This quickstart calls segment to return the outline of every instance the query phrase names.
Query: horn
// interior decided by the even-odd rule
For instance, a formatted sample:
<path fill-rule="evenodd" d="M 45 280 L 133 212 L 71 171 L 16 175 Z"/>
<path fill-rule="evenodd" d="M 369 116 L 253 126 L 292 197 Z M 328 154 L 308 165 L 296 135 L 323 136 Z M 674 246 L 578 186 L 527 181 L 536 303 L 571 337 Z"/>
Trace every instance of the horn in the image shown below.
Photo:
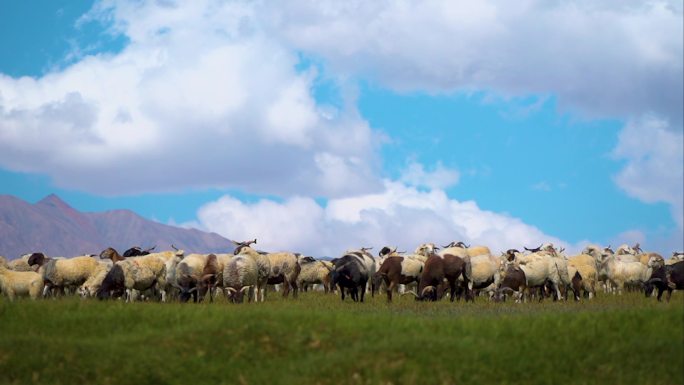
<path fill-rule="evenodd" d="M 179 251 L 179 250 L 175 245 L 171 244 L 171 246 L 175 251 Z"/>
<path fill-rule="evenodd" d="M 232 287 L 229 287 L 224 289 L 229 293 L 235 293 L 238 291 Z"/>
<path fill-rule="evenodd" d="M 504 287 L 497 289 L 497 293 L 508 292 L 513 293 L 517 292 L 516 291 L 509 287 Z"/>
<path fill-rule="evenodd" d="M 202 276 L 200 280 L 203 282 L 205 282 L 209 280 L 210 278 L 215 277 L 215 274 L 206 274 Z"/>
<path fill-rule="evenodd" d="M 416 293 L 411 290 L 409 290 L 401 294 L 402 296 L 405 295 L 411 294 L 415 296 L 416 298 L 420 298 Z"/>
<path fill-rule="evenodd" d="M 663 282 L 664 281 L 660 278 L 652 278 L 647 281 L 649 283 L 659 282 Z"/>
<path fill-rule="evenodd" d="M 542 244 L 541 244 L 536 248 L 531 249 L 529 248 L 525 247 L 524 246 L 525 250 L 532 252 L 536 252 L 540 251 L 542 246 L 544 245 Z"/>
<path fill-rule="evenodd" d="M 448 248 L 457 246 L 455 245 L 457 244 L 453 241 L 451 242 L 447 245 L 445 246 L 441 246 L 444 248 Z"/>
<path fill-rule="evenodd" d="M 254 240 L 250 240 L 239 242 L 231 240 L 232 243 L 238 246 L 250 246 L 251 244 L 255 244 L 257 243 L 257 239 L 255 238 Z"/>
<path fill-rule="evenodd" d="M 368 252 L 366 251 L 371 250 L 374 248 L 372 247 L 361 247 L 361 249 L 360 250 L 364 252 Z"/>
<path fill-rule="evenodd" d="M 432 291 L 437 289 L 433 286 L 427 286 L 422 290 L 421 295 L 421 296 L 425 296 L 426 291 Z"/>
<path fill-rule="evenodd" d="M 247 285 L 249 286 L 245 286 L 240 289 L 240 292 L 243 293 L 244 293 L 245 290 L 249 290 L 252 286 L 253 285 Z"/>

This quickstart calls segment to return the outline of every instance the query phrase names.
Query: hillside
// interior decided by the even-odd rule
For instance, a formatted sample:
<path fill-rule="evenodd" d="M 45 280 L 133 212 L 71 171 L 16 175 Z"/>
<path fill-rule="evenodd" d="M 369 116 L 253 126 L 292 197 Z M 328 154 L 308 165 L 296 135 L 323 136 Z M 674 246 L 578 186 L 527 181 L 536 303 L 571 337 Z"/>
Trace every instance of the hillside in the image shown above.
<path fill-rule="evenodd" d="M 150 247 L 156 245 L 160 250 L 170 249 L 171 244 L 190 252 L 225 252 L 233 248 L 229 240 L 217 234 L 171 226 L 148 220 L 129 210 L 115 210 L 103 212 L 80 212 L 53 194 L 34 204 L 29 203 L 10 195 L 0 195 L 0 255 L 13 259 L 27 252 L 40 251 L 52 256 L 71 256 L 81 254 L 96 254 L 108 247 L 113 247 L 121 252 L 132 246 Z"/>

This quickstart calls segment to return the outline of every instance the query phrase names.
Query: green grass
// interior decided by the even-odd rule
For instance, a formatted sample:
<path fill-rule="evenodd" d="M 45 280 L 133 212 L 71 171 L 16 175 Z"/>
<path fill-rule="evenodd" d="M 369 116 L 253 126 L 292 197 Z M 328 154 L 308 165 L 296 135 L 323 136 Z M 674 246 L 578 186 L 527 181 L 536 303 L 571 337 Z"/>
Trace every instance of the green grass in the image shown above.
<path fill-rule="evenodd" d="M 32 302 L 26 299 L 12 303 L 0 299 L 0 384 L 24 383 L 67 384 L 282 384 L 459 384 L 464 383 L 537 384 L 565 383 L 582 384 L 684 384 L 684 296 L 676 292 L 669 305 L 638 295 L 602 296 L 591 302 L 495 304 L 480 299 L 475 303 L 417 303 L 406 296 L 390 304 L 377 297 L 362 304 L 342 303 L 338 296 L 304 292 L 297 301 L 271 294 L 264 304 L 177 304 L 102 302 L 72 298 Z"/>

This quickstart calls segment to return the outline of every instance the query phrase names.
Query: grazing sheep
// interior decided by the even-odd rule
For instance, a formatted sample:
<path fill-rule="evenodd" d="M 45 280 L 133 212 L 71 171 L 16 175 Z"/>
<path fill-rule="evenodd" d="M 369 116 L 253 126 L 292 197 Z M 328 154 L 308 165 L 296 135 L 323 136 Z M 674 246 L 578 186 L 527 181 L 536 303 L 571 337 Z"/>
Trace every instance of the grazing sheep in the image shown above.
<path fill-rule="evenodd" d="M 568 272 L 571 277 L 574 277 L 576 271 L 582 277 L 581 286 L 585 296 L 586 296 L 590 299 L 596 296 L 595 288 L 597 283 L 598 273 L 596 266 L 596 261 L 593 256 L 586 254 L 580 254 L 569 258 L 568 259 Z"/>
<path fill-rule="evenodd" d="M 161 301 L 166 302 L 166 259 L 160 256 L 156 253 L 143 256 L 127 258 L 114 264 L 105 277 L 97 294 L 98 299 L 107 299 L 113 297 L 119 297 L 125 293 L 127 302 L 135 300 L 138 292 L 146 290 L 153 289 L 161 293 Z"/>
<path fill-rule="evenodd" d="M 4 266 L 0 265 L 0 291 L 5 294 L 10 301 L 14 300 L 16 296 L 28 296 L 32 299 L 38 299 L 43 290 L 43 280 L 40 274 L 32 271 L 14 271 L 9 269 Z"/>
<path fill-rule="evenodd" d="M 651 268 L 645 266 L 640 262 L 624 262 L 618 259 L 615 254 L 611 254 L 601 262 L 601 268 L 607 276 L 609 281 L 616 289 L 619 294 L 622 294 L 623 287 L 627 284 L 642 286 L 649 278 L 651 274 Z"/>
<path fill-rule="evenodd" d="M 260 295 L 262 303 L 265 299 L 266 286 L 271 273 L 271 264 L 270 260 L 265 253 L 259 253 L 250 246 L 256 243 L 256 239 L 252 240 L 241 242 L 234 242 L 237 246 L 233 253 L 236 256 L 243 255 L 248 256 L 253 259 L 257 267 L 257 278 L 256 287 L 252 289 L 256 290 L 255 299 L 257 301 Z M 224 270 L 224 290 L 227 290 L 226 284 L 225 269 Z"/>
<path fill-rule="evenodd" d="M 52 289 L 56 289 L 62 291 L 67 288 L 71 288 L 75 289 L 82 284 L 95 273 L 98 267 L 99 263 L 96 259 L 89 256 L 79 256 L 66 259 L 51 259 L 41 267 L 42 274 L 45 285 L 43 295 L 46 296 Z"/>
<path fill-rule="evenodd" d="M 564 282 L 570 281 L 561 278 L 561 274 L 567 276 L 567 270 L 563 273 L 562 268 L 559 264 L 558 258 L 553 257 L 547 252 L 540 251 L 525 255 L 517 255 L 515 261 L 525 274 L 526 280 L 527 292 L 530 288 L 537 287 L 543 287 L 550 282 L 554 295 L 554 299 L 563 299 L 560 289 Z"/>
<path fill-rule="evenodd" d="M 386 286 L 387 301 L 391 303 L 393 290 L 400 285 L 404 285 L 420 281 L 421 275 L 423 271 L 424 264 L 421 260 L 407 256 L 392 255 L 385 258 L 382 264 L 373 278 L 375 287 L 381 287 L 381 282 Z"/>
<path fill-rule="evenodd" d="M 366 292 L 370 292 L 372 297 L 377 290 L 374 286 L 372 279 L 376 272 L 376 262 L 372 255 L 368 252 L 373 248 L 371 247 L 363 247 L 359 249 L 351 249 L 346 251 L 344 255 L 353 255 L 361 262 L 365 269 L 368 275 L 367 279 L 371 280 L 370 285 L 364 285 Z"/>
<path fill-rule="evenodd" d="M 294 298 L 297 298 L 298 290 L 297 280 L 299 273 L 300 275 L 301 268 L 298 262 L 298 258 L 295 254 L 287 252 L 278 252 L 274 253 L 267 253 L 266 256 L 269 260 L 271 270 L 269 275 L 268 284 L 283 284 L 284 287 L 282 296 L 287 297 L 292 288 Z"/>
<path fill-rule="evenodd" d="M 104 262 L 98 262 L 98 266 L 89 278 L 79 287 L 78 292 L 82 298 L 95 296 L 97 292 L 100 288 L 104 279 L 109 271 L 113 265 L 112 263 Z"/>
<path fill-rule="evenodd" d="M 213 302 L 213 292 L 218 283 L 219 270 L 220 268 L 216 254 L 208 254 L 205 265 L 203 269 L 197 286 L 198 300 L 201 302 L 208 291 L 210 299 L 210 302 Z M 222 278 L 222 271 L 221 276 Z"/>
<path fill-rule="evenodd" d="M 331 271 L 333 267 L 331 262 L 312 259 L 300 258 L 299 262 L 301 269 L 297 279 L 297 285 L 305 291 L 307 290 L 308 285 L 319 284 L 323 285 L 325 293 L 328 293 L 331 289 Z"/>
<path fill-rule="evenodd" d="M 249 291 L 248 296 L 248 301 L 257 301 L 259 280 L 259 267 L 255 259 L 247 254 L 239 254 L 233 258 L 224 268 L 223 277 L 223 283 L 225 294 L 228 300 L 234 303 L 242 303 L 245 291 Z M 262 276 L 262 283 L 266 283 Z"/>
<path fill-rule="evenodd" d="M 497 289 L 492 299 L 497 302 L 506 301 L 506 294 L 510 292 L 515 300 L 515 302 L 522 302 L 524 293 L 527 288 L 527 280 L 523 270 L 513 262 L 506 261 L 502 263 L 500 273 L 499 272 L 500 279 L 497 285 Z"/>
<path fill-rule="evenodd" d="M 172 284 L 180 291 L 179 298 L 181 302 L 186 302 L 192 297 L 194 302 L 198 302 L 197 286 L 207 261 L 208 254 L 190 254 L 176 264 L 175 273 L 175 282 Z"/>
<path fill-rule="evenodd" d="M 368 273 L 368 268 L 363 258 L 359 257 L 358 253 L 352 252 L 334 260 L 333 262 L 334 266 L 333 270 L 331 274 L 332 285 L 339 286 L 339 290 L 341 295 L 341 299 L 345 300 L 345 288 L 349 291 L 351 297 L 354 302 L 360 301 L 363 302 L 367 284 L 370 277 Z M 360 299 L 359 296 L 359 288 L 360 290 Z"/>
<path fill-rule="evenodd" d="M 25 254 L 23 255 L 19 258 L 8 262 L 8 266 L 10 270 L 19 271 L 34 271 L 28 263 L 28 259 L 30 258 L 32 254 L 30 252 L 29 254 Z"/>

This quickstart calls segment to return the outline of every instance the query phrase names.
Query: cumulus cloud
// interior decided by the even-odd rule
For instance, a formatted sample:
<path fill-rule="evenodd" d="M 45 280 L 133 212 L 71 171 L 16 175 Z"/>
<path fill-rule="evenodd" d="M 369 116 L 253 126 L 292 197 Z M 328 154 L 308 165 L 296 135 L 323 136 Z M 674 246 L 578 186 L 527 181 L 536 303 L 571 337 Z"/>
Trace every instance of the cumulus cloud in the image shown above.
<path fill-rule="evenodd" d="M 553 2 L 532 0 L 516 2 L 490 0 L 474 2 L 445 0 L 426 3 L 407 1 L 323 1 L 311 2 L 303 0 L 288 2 L 280 7 L 268 6 L 269 26 L 286 38 L 291 45 L 324 59 L 337 71 L 370 77 L 385 86 L 400 90 L 439 92 L 482 90 L 502 95 L 554 94 L 562 107 L 580 110 L 585 114 L 605 117 L 629 116 L 635 111 L 647 111 L 681 120 L 682 92 L 682 7 L 679 1 L 613 2 L 602 4 L 586 1 Z"/>
<path fill-rule="evenodd" d="M 673 130 L 668 121 L 652 116 L 646 116 L 629 122 L 619 136 L 618 143 L 613 153 L 613 157 L 625 161 L 625 166 L 614 178 L 617 184 L 629 195 L 649 203 L 664 202 L 670 205 L 671 211 L 678 228 L 675 234 L 666 238 L 664 243 L 680 249 L 684 246 L 684 134 L 681 129 Z"/>
<path fill-rule="evenodd" d="M 400 91 L 414 91 L 431 93 L 484 91 L 497 100 L 521 96 L 554 97 L 561 109 L 585 118 L 616 118 L 627 122 L 615 151 L 616 156 L 628 161 L 615 180 L 628 194 L 646 202 L 668 202 L 681 231 L 682 217 L 682 177 L 681 147 L 684 69 L 683 10 L 681 1 L 666 0 L 645 2 L 629 1 L 602 3 L 582 0 L 555 2 L 533 0 L 514 2 L 492 0 L 473 2 L 445 0 L 426 3 L 406 1 L 318 1 L 314 3 L 303 0 L 289 2 L 284 7 L 270 7 L 265 11 L 270 17 L 269 26 L 293 46 L 325 61 L 335 71 L 368 78 L 385 87 Z M 645 114 L 669 123 L 662 125 L 642 124 Z M 633 138 L 640 147 L 633 156 L 626 151 Z"/>
<path fill-rule="evenodd" d="M 238 2 L 193 1 L 180 3 L 101 2 L 82 20 L 104 20 L 111 25 L 112 32 L 126 36 L 130 42 L 120 53 L 89 56 L 65 68 L 37 78 L 13 78 L 0 74 L 0 165 L 11 170 L 44 173 L 51 176 L 58 186 L 104 194 L 139 193 L 145 191 L 169 191 L 192 187 L 229 187 L 251 192 L 288 195 L 300 193 L 328 196 L 371 191 L 381 186 L 375 175 L 376 159 L 372 129 L 356 114 L 354 104 L 332 117 L 322 113 L 312 94 L 315 72 L 296 70 L 299 59 L 296 53 L 269 37 L 261 30 L 253 6 Z"/>
<path fill-rule="evenodd" d="M 618 143 L 612 154 L 615 158 L 626 161 L 626 167 L 618 173 L 615 178 L 618 185 L 631 195 L 650 203 L 661 202 L 666 202 L 674 206 L 680 206 L 677 212 L 682 213 L 682 196 L 684 192 L 684 177 L 681 166 L 684 162 L 684 134 L 673 130 L 669 127 L 669 123 L 665 120 L 650 116 L 638 120 L 630 121 L 618 137 Z"/>
<path fill-rule="evenodd" d="M 377 249 L 386 245 L 398 246 L 400 250 L 413 251 L 418 244 L 426 242 L 446 243 L 457 240 L 487 245 L 495 252 L 509 248 L 536 245 L 548 241 L 561 246 L 568 246 L 565 242 L 544 233 L 536 227 L 526 224 L 519 219 L 506 215 L 483 210 L 473 201 L 462 202 L 449 198 L 442 190 L 434 189 L 423 191 L 396 181 L 385 181 L 382 192 L 328 200 L 327 204 L 320 204 L 308 197 L 294 197 L 281 202 L 266 199 L 251 203 L 246 203 L 227 195 L 202 207 L 198 212 L 198 221 L 194 225 L 239 240 L 257 238 L 259 248 L 266 250 L 290 250 L 318 256 L 337 256 L 346 249 L 371 246 Z"/>

